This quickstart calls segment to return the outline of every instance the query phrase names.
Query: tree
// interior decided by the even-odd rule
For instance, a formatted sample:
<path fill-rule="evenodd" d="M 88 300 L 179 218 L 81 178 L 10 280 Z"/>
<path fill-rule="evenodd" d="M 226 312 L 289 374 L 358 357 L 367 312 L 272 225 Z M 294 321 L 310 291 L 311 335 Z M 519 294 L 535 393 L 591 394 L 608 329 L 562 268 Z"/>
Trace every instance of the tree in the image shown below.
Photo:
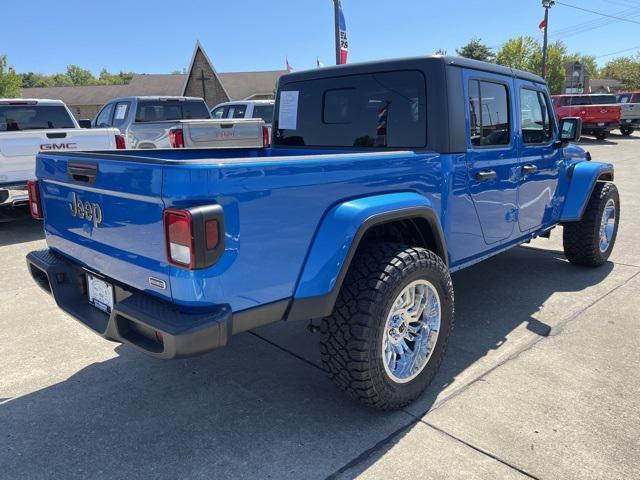
<path fill-rule="evenodd" d="M 94 85 L 98 83 L 95 78 L 91 72 L 76 65 L 68 65 L 66 71 L 67 77 L 71 80 L 72 84 L 76 86 L 87 85 Z"/>
<path fill-rule="evenodd" d="M 632 57 L 620 57 L 608 62 L 602 70 L 602 76 L 605 78 L 611 78 L 621 81 L 626 89 L 631 90 L 635 90 L 640 89 L 640 52 Z"/>
<path fill-rule="evenodd" d="M 492 49 L 482 42 L 481 38 L 475 38 L 471 39 L 468 43 L 459 49 L 455 49 L 457 54 L 462 57 L 483 61 L 490 62 L 494 61 L 495 57 L 495 53 Z"/>
<path fill-rule="evenodd" d="M 539 42 L 535 38 L 528 36 L 523 37 L 519 37 L 509 40 L 502 45 L 496 56 L 496 62 L 502 65 L 530 72 L 539 75 L 542 70 L 542 48 Z M 560 40 L 548 46 L 547 57 L 547 74 L 546 79 L 552 93 L 559 93 L 563 91 L 566 75 L 564 66 L 567 48 Z"/>
<path fill-rule="evenodd" d="M 434 55 L 440 55 L 445 56 L 447 55 L 447 51 L 445 49 L 439 48 L 435 51 Z"/>
<path fill-rule="evenodd" d="M 1 54 L 0 59 L 0 97 L 16 97 L 20 96 L 21 82 L 21 78 L 12 67 L 8 67 L 7 62 L 7 57 Z"/>

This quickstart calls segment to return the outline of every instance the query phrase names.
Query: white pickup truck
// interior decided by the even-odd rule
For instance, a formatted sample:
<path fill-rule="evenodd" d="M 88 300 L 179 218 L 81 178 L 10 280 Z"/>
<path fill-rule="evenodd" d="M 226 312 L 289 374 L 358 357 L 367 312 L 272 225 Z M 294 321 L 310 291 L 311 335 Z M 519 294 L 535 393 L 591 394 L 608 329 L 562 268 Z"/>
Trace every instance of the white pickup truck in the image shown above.
<path fill-rule="evenodd" d="M 82 129 L 64 103 L 58 100 L 14 99 L 0 99 L 0 207 L 24 205 L 28 202 L 27 186 L 28 180 L 35 178 L 35 155 L 41 151 L 67 151 L 108 150 L 125 147 L 117 129 L 112 128 L 92 129 Z"/>
<path fill-rule="evenodd" d="M 194 148 L 208 149 L 217 148 L 259 148 L 268 145 L 269 133 L 261 119 L 250 119 L 238 121 L 212 119 L 207 106 L 202 98 L 192 97 L 174 97 L 137 96 L 113 99 L 103 107 L 91 125 L 98 127 L 117 127 L 125 139 L 126 149 Z"/>

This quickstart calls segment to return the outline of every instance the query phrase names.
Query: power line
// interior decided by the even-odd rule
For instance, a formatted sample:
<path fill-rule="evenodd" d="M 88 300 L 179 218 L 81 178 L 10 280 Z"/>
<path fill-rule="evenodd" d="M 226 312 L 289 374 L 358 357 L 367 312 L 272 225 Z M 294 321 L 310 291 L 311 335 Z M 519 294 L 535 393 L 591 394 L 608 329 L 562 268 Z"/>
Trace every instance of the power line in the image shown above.
<path fill-rule="evenodd" d="M 564 3 L 565 2 L 556 1 L 556 4 L 563 5 L 563 6 L 579 10 L 598 15 L 605 17 L 627 22 L 635 24 L 640 25 L 640 21 L 637 21 L 626 18 L 619 17 L 592 10 Z"/>
<path fill-rule="evenodd" d="M 622 53 L 628 52 L 634 50 L 640 50 L 640 45 L 637 46 L 622 50 L 594 57 L 596 59 L 610 56 Z"/>

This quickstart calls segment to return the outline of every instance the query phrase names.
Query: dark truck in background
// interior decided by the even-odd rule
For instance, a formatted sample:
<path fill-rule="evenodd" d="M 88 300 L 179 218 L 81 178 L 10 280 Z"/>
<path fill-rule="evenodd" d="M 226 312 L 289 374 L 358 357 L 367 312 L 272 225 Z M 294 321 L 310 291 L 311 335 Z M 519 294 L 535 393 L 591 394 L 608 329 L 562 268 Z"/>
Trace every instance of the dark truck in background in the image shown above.
<path fill-rule="evenodd" d="M 443 359 L 454 318 L 454 292 L 450 274 L 550 232 L 562 223 L 565 255 L 573 264 L 595 267 L 605 264 L 615 244 L 620 208 L 612 165 L 590 161 L 586 151 L 570 143 L 580 137 L 580 118 L 555 119 L 546 82 L 536 75 L 482 62 L 450 57 L 424 57 L 318 69 L 282 76 L 279 82 L 271 148 L 196 150 L 177 149 L 89 153 L 41 153 L 37 159 L 37 182 L 30 184 L 30 203 L 33 215 L 43 217 L 47 248 L 29 253 L 26 262 L 33 278 L 68 314 L 106 339 L 127 344 L 156 358 L 173 358 L 199 354 L 226 345 L 235 334 L 277 321 L 320 320 L 322 365 L 337 386 L 365 404 L 384 409 L 398 408 L 416 399 L 433 379 Z"/>

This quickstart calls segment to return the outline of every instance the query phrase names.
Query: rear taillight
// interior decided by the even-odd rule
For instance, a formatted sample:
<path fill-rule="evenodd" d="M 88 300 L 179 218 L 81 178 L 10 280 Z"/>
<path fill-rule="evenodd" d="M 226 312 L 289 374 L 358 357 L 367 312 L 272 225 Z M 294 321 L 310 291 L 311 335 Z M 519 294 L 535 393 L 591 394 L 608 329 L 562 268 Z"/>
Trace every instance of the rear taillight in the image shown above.
<path fill-rule="evenodd" d="M 195 260 L 195 251 L 192 216 L 188 210 L 167 209 L 164 214 L 165 231 L 167 246 L 167 253 L 169 262 L 183 267 L 194 268 Z"/>
<path fill-rule="evenodd" d="M 124 135 L 120 134 L 116 134 L 118 135 L 115 135 L 116 149 L 126 149 L 126 143 Z"/>
<path fill-rule="evenodd" d="M 222 253 L 224 248 L 222 230 L 223 224 L 223 211 L 220 205 L 209 205 L 184 209 L 169 208 L 164 211 L 164 223 L 167 258 L 169 263 L 183 268 L 194 269 L 206 268 L 212 265 Z"/>
<path fill-rule="evenodd" d="M 182 129 L 176 128 L 178 129 L 171 129 L 169 132 L 169 139 L 171 148 L 184 148 L 184 137 Z"/>
<path fill-rule="evenodd" d="M 43 220 L 43 213 L 38 183 L 37 181 L 30 180 L 27 184 L 29 205 L 30 213 L 33 218 L 37 220 Z"/>
<path fill-rule="evenodd" d="M 269 129 L 267 126 L 263 126 L 262 130 L 263 138 L 263 147 L 266 148 L 270 147 L 270 140 Z"/>

